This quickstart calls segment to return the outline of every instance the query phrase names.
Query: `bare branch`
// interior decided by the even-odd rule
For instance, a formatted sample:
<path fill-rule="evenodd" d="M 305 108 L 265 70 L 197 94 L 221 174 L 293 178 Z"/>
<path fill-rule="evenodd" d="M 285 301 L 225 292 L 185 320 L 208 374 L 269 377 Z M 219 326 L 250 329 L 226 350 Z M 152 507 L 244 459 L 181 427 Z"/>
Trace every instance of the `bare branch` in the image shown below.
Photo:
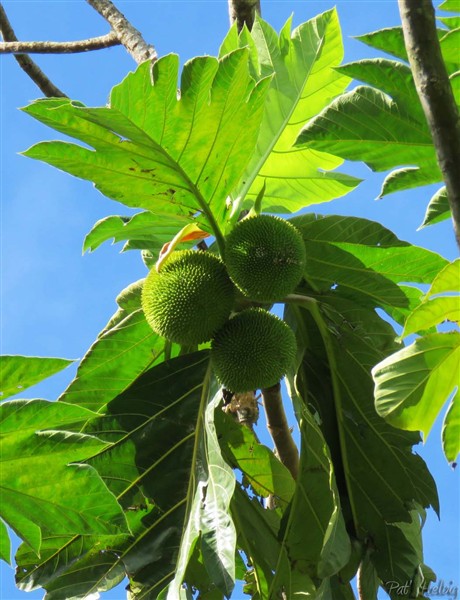
<path fill-rule="evenodd" d="M 405 44 L 416 87 L 432 136 L 440 169 L 445 183 L 458 245 L 460 246 L 460 124 L 459 115 L 449 78 L 442 56 L 436 30 L 435 13 L 431 0 L 399 0 L 399 7 L 403 28 Z"/>
<path fill-rule="evenodd" d="M 84 40 L 64 42 L 34 41 L 11 41 L 0 43 L 0 54 L 29 54 L 33 53 L 46 54 L 57 54 L 78 53 L 107 48 L 121 44 L 115 32 L 113 31 L 105 35 Z"/>
<path fill-rule="evenodd" d="M 243 27 L 245 23 L 250 31 L 251 30 L 254 22 L 256 13 L 260 15 L 261 11 L 260 0 L 228 0 L 230 22 L 231 26 L 236 20 L 239 33 Z"/>
<path fill-rule="evenodd" d="M 46 97 L 68 97 L 59 88 L 54 85 L 38 66 L 29 56 L 22 54 L 14 56 L 19 65 L 41 90 Z M 17 38 L 1 3 L 0 4 L 0 31 L 5 42 L 18 42 Z"/>
<path fill-rule="evenodd" d="M 144 40 L 140 32 L 135 28 L 131 24 L 110 0 L 87 0 L 88 3 L 102 16 L 107 20 L 116 34 L 120 42 L 127 50 L 137 63 L 140 63 L 150 59 L 154 62 L 157 58 L 157 54 L 155 48 Z"/>
<path fill-rule="evenodd" d="M 262 390 L 263 402 L 266 414 L 267 426 L 269 432 L 274 442 L 276 450 L 280 460 L 288 469 L 291 473 L 294 479 L 297 479 L 299 466 L 299 456 L 297 447 L 294 442 L 291 432 L 288 425 L 283 405 L 281 393 L 281 387 L 279 383 L 274 386 Z"/>

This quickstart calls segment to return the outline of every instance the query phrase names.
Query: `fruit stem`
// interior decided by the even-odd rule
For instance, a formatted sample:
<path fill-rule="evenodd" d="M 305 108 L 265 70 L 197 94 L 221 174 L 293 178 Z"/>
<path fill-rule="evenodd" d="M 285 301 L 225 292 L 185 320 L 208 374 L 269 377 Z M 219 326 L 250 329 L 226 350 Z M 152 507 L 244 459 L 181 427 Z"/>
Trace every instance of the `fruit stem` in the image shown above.
<path fill-rule="evenodd" d="M 262 390 L 263 402 L 265 410 L 268 430 L 274 442 L 277 454 L 280 460 L 287 468 L 295 480 L 297 479 L 299 467 L 299 455 L 297 447 L 292 437 L 291 431 L 288 424 L 282 400 L 281 389 L 280 382 L 275 385 Z"/>

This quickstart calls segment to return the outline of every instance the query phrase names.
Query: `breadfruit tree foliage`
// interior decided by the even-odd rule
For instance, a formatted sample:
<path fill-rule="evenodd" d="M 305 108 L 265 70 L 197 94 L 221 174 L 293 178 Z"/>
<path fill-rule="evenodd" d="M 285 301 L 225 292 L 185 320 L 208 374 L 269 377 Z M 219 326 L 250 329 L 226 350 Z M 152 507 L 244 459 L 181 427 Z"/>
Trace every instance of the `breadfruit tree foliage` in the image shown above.
<path fill-rule="evenodd" d="M 300 459 L 296 479 L 269 448 L 261 444 L 252 430 L 222 411 L 222 392 L 210 361 L 210 343 L 185 347 L 160 336 L 150 328 L 141 306 L 142 281 L 134 283 L 117 296 L 117 308 L 80 363 L 76 377 L 56 401 L 12 400 L 2 403 L 2 497 L 0 529 L 0 557 L 10 560 L 9 526 L 23 541 L 16 555 L 18 586 L 24 590 L 44 588 L 47 600 L 82 599 L 115 586 L 128 576 L 128 599 L 162 600 L 231 598 L 236 580 L 245 581 L 245 593 L 253 599 L 300 598 L 347 600 L 355 597 L 350 581 L 358 574 L 361 598 L 372 600 L 387 581 L 414 581 L 413 598 L 434 575 L 422 559 L 421 524 L 429 507 L 439 512 L 436 485 L 415 448 L 456 386 L 460 333 L 435 330 L 442 320 L 458 321 L 458 262 L 450 263 L 435 253 L 402 241 L 378 223 L 355 217 L 323 216 L 305 208 L 344 196 L 360 182 L 337 169 L 345 158 L 364 161 L 378 171 L 404 165 L 385 179 L 382 194 L 441 180 L 408 65 L 377 58 L 340 67 L 343 56 L 340 25 L 333 9 L 292 30 L 289 20 L 278 35 L 265 20 L 257 19 L 252 31 L 231 29 L 223 42 L 219 57 L 198 57 L 187 62 L 179 75 L 179 58 L 173 54 L 141 65 L 112 90 L 108 107 L 93 108 L 62 98 L 37 101 L 23 109 L 32 117 L 77 141 L 47 141 L 34 146 L 24 153 L 92 183 L 106 196 L 140 211 L 133 216 L 114 215 L 97 222 L 84 241 L 84 249 L 93 251 L 107 240 L 123 241 L 125 250 L 140 250 L 151 269 L 165 244 L 182 249 L 207 239 L 209 251 L 224 257 L 225 239 L 246 211 L 288 215 L 304 210 L 290 219 L 305 243 L 306 265 L 298 287 L 284 299 L 284 319 L 296 336 L 297 356 L 288 369 L 286 402 L 292 402 L 300 435 Z M 63 359 L 6 356 L 1 362 L 2 400 L 68 366 Z M 363 41 L 405 59 L 400 29 L 370 33 Z M 446 456 L 453 462 L 458 452 L 458 394 L 445 420 L 444 441 Z M 440 38 L 454 87 L 458 91 L 458 55 L 453 50 L 460 30 L 453 27 Z M 430 203 L 424 226 L 445 218 L 447 211 L 442 189 Z M 388 318 L 403 335 L 418 334 L 412 345 L 404 348 Z M 370 83 L 345 93 L 352 77 Z M 425 296 L 416 284 L 431 286 Z"/>

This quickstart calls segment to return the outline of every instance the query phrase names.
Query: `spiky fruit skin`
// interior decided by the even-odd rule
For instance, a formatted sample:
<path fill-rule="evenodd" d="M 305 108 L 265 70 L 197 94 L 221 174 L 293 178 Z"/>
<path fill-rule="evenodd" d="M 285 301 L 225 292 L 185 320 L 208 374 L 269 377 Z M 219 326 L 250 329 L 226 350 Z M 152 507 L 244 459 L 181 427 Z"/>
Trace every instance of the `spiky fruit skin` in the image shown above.
<path fill-rule="evenodd" d="M 224 326 L 217 332 L 212 342 L 211 355 L 213 366 L 218 379 L 223 386 L 235 393 L 241 393 L 273 386 L 285 375 L 296 355 L 296 340 L 293 331 L 283 320 L 261 308 L 251 308 L 240 313 L 226 322 Z"/>
<path fill-rule="evenodd" d="M 254 300 L 271 303 L 281 300 L 293 291 L 301 279 L 306 261 L 306 255 L 305 246 L 301 235 L 297 228 L 282 218 L 266 215 L 262 215 L 245 219 L 238 223 L 227 237 L 225 249 L 225 262 L 230 276 L 234 283 L 245 296 Z"/>
<path fill-rule="evenodd" d="M 159 273 L 152 268 L 144 284 L 142 295 L 142 307 L 147 320 L 155 332 L 171 341 L 184 345 L 196 345 L 210 340 L 215 332 L 225 323 L 229 316 L 234 302 L 235 289 L 221 260 L 206 252 L 187 250 L 174 252 L 163 264 Z"/>

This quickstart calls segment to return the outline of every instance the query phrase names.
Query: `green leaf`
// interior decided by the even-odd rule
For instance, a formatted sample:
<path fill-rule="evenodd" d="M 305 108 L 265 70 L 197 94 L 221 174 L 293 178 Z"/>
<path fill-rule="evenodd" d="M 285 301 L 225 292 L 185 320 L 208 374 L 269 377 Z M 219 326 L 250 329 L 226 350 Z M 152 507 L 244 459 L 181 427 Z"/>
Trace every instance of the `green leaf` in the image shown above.
<path fill-rule="evenodd" d="M 311 120 L 299 135 L 296 145 L 323 151 L 327 150 L 331 153 L 350 160 L 362 160 L 374 171 L 386 171 L 398 165 L 417 165 L 418 169 L 404 169 L 390 175 L 384 184 L 381 195 L 394 191 L 411 188 L 417 185 L 441 181 L 441 174 L 437 165 L 434 147 L 426 123 L 415 118 L 408 118 L 397 102 L 381 91 L 367 86 L 359 86 L 333 102 L 317 117 Z"/>
<path fill-rule="evenodd" d="M 438 6 L 438 10 L 441 10 L 453 12 L 459 12 L 460 14 L 460 0 L 445 0 Z"/>
<path fill-rule="evenodd" d="M 308 574 L 312 579 L 329 577 L 336 573 L 348 562 L 350 554 L 350 541 L 345 527 L 331 459 L 321 430 L 314 418 L 295 391 L 294 381 L 290 379 L 288 388 L 296 410 L 301 436 L 301 447 L 299 471 L 296 489 L 282 533 L 282 539 L 290 559 L 295 565 L 294 569 Z M 287 586 L 287 580 L 283 581 L 283 574 L 279 573 L 275 575 L 275 584 Z"/>
<path fill-rule="evenodd" d="M 263 508 L 255 497 L 250 498 L 237 483 L 231 506 L 231 512 L 238 531 L 238 543 L 253 567 L 250 591 L 259 594 L 254 596 L 261 599 L 270 597 L 269 592 L 274 572 L 279 568 L 283 558 L 287 560 L 286 556 L 282 554 L 282 549 L 277 537 L 280 524 L 280 518 L 277 511 L 267 510 Z"/>
<path fill-rule="evenodd" d="M 80 464 L 68 464 L 80 462 L 92 454 L 107 447 L 106 443 L 92 436 L 53 430 L 58 427 L 82 425 L 95 414 L 83 408 L 59 403 L 52 403 L 41 400 L 18 400 L 4 403 L 0 409 L 3 436 L 1 452 L 1 489 L 2 499 L 1 516 L 8 525 L 38 553 L 41 541 L 40 528 L 56 534 L 92 534 L 115 535 L 128 532 L 122 510 L 97 473 L 91 466 Z"/>
<path fill-rule="evenodd" d="M 363 82 L 378 88 L 390 96 L 397 104 L 400 110 L 404 115 L 412 120 L 414 117 L 422 122 L 425 117 L 415 86 L 411 70 L 408 65 L 396 61 L 381 58 L 377 59 L 366 59 L 351 63 L 338 67 L 338 71 L 349 77 Z"/>
<path fill-rule="evenodd" d="M 256 86 L 249 75 L 247 63 L 248 51 L 241 48 L 218 61 L 211 57 L 198 57 L 186 63 L 182 72 L 180 100 L 177 96 L 179 59 L 175 54 L 158 59 L 153 67 L 153 83 L 150 63 L 145 63 L 112 90 L 109 108 L 89 109 L 68 101 L 57 104 L 55 100 L 36 102 L 25 109 L 29 114 L 51 126 L 90 145 L 94 150 L 63 142 L 40 143 L 24 153 L 28 156 L 45 161 L 76 176 L 93 181 L 102 193 L 129 206 L 144 208 L 156 214 L 173 214 L 189 218 L 200 211 L 209 230 L 218 233 L 217 226 L 225 221 L 227 210 L 225 200 L 241 176 L 247 161 L 247 156 L 252 154 L 257 138 L 268 80 L 261 81 Z"/>
<path fill-rule="evenodd" d="M 221 53 L 250 44 L 252 75 L 259 78 L 274 73 L 267 97 L 265 109 L 256 150 L 248 164 L 238 187 L 233 195 L 238 204 L 239 198 L 245 198 L 253 203 L 265 183 L 264 210 L 274 212 L 294 212 L 309 204 L 327 201 L 345 195 L 359 183 L 358 179 L 339 173 L 330 172 L 343 162 L 331 156 L 326 148 L 323 154 L 293 147 L 300 125 L 314 116 L 347 87 L 349 79 L 335 70 L 343 58 L 343 50 L 340 27 L 335 9 L 330 10 L 303 24 L 291 32 L 291 18 L 285 25 L 278 36 L 268 23 L 258 17 L 250 34 L 245 29 L 237 39 L 234 29 L 230 32 L 221 49 Z"/>
<path fill-rule="evenodd" d="M 439 21 L 440 21 L 450 29 L 455 29 L 460 27 L 460 17 L 455 16 L 451 16 L 449 17 L 439 17 Z M 459 6 L 460 8 L 460 3 Z"/>
<path fill-rule="evenodd" d="M 443 36 L 440 40 L 440 45 L 444 61 L 449 75 L 457 73 L 460 68 L 460 59 L 458 50 L 460 46 L 460 28 L 454 29 L 447 32 L 443 31 Z"/>
<path fill-rule="evenodd" d="M 59 398 L 60 401 L 80 405 L 98 411 L 125 389 L 147 368 L 164 359 L 165 345 L 165 340 L 155 334 L 147 323 L 142 310 L 138 309 L 130 314 L 122 311 L 119 322 L 115 322 L 112 327 L 102 332 L 84 357 L 79 367 L 75 378 Z"/>
<path fill-rule="evenodd" d="M 363 305 L 383 308 L 401 323 L 414 302 L 413 288 L 403 287 L 396 285 L 403 282 L 431 283 L 435 276 L 448 262 L 438 255 L 422 248 L 414 246 L 400 240 L 389 231 L 378 223 L 353 217 L 329 216 L 324 217 L 312 214 L 308 214 L 290 220 L 301 232 L 304 238 L 308 259 L 305 274 L 305 280 L 312 289 L 319 292 L 332 290 L 335 295 L 351 299 Z"/>
<path fill-rule="evenodd" d="M 189 219 L 172 215 L 165 216 L 155 215 L 149 212 L 141 212 L 132 217 L 110 216 L 99 220 L 85 238 L 82 251 L 93 251 L 106 241 L 113 239 L 113 243 L 124 241 L 135 242 L 138 246 L 142 241 L 142 246 L 158 254 L 164 244 L 169 241 L 188 223 Z M 123 250 L 131 249 L 132 245 L 125 244 Z"/>
<path fill-rule="evenodd" d="M 360 41 L 374 48 L 392 55 L 409 63 L 405 46 L 403 33 L 401 25 L 396 27 L 386 28 L 356 37 Z M 455 37 L 451 40 L 446 37 L 446 29 L 437 28 L 437 34 L 445 63 L 449 74 L 455 73 L 458 69 L 459 58 L 454 48 L 454 43 Z"/>
<path fill-rule="evenodd" d="M 140 375 L 134 383 L 115 398 L 104 408 L 105 414 L 87 424 L 85 430 L 113 443 L 107 448 L 95 453 L 86 462 L 96 469 L 125 510 L 132 533 L 132 538 L 115 538 L 110 545 L 104 537 L 99 539 L 97 548 L 103 552 L 93 567 L 91 561 L 93 544 L 86 544 L 81 538 L 61 539 L 59 546 L 42 558 L 27 556 L 26 571 L 20 582 L 23 587 L 41 585 L 54 594 L 50 598 L 63 600 L 65 589 L 78 578 L 80 595 L 95 593 L 114 578 L 118 580 L 121 568 L 129 573 L 131 594 L 148 599 L 156 597 L 174 577 L 179 567 L 178 556 L 187 554 L 188 548 L 185 534 L 188 518 L 195 508 L 199 511 L 198 528 L 206 532 L 207 549 L 210 553 L 206 558 L 206 569 L 217 579 L 224 576 L 221 565 L 225 566 L 231 578 L 228 562 L 234 563 L 234 549 L 230 560 L 230 551 L 226 545 L 230 540 L 224 521 L 231 528 L 228 512 L 222 508 L 229 500 L 234 479 L 230 469 L 223 474 L 212 426 L 212 405 L 206 406 L 214 391 L 209 379 L 209 352 L 201 351 L 164 362 Z M 218 498 L 215 486 L 221 486 Z M 211 532 L 211 522 L 217 527 Z"/>
<path fill-rule="evenodd" d="M 295 488 L 295 483 L 289 471 L 280 461 L 268 447 L 260 443 L 250 429 L 235 422 L 231 417 L 222 413 L 217 415 L 217 424 L 220 443 L 233 465 L 241 470 L 245 478 L 244 482 L 250 485 L 255 494 L 265 498 L 273 494 L 277 505 L 284 510 L 293 496 Z"/>
<path fill-rule="evenodd" d="M 445 455 L 449 462 L 454 462 L 460 452 L 460 389 L 458 389 L 452 399 L 447 411 L 443 425 L 442 436 L 442 442 Z"/>
<path fill-rule="evenodd" d="M 446 265 L 435 278 L 427 294 L 427 297 L 431 297 L 435 295 L 445 293 L 447 292 L 452 293 L 454 292 L 458 294 L 460 291 L 460 259 L 456 259 L 456 260 Z"/>
<path fill-rule="evenodd" d="M 70 537 L 45 534 L 42 541 L 39 556 L 27 545 L 22 543 L 17 552 L 15 558 L 19 568 L 16 574 L 16 581 L 19 588 L 24 591 L 29 591 L 32 586 L 39 586 L 46 589 L 46 600 L 69 600 L 69 590 L 72 590 L 72 598 L 80 598 L 85 597 L 88 587 L 88 582 L 97 582 L 97 590 L 101 592 L 108 590 L 122 582 L 125 576 L 125 569 L 120 565 L 113 566 L 114 557 L 112 549 L 114 544 L 127 540 L 128 536 L 78 536 Z"/>
<path fill-rule="evenodd" d="M 406 52 L 402 27 L 398 26 L 394 27 L 386 28 L 355 37 L 358 40 L 373 48 L 383 51 L 407 62 L 408 62 L 407 52 Z"/>
<path fill-rule="evenodd" d="M 199 441 L 200 445 L 196 459 L 201 466 L 197 470 L 196 489 L 188 511 L 188 517 L 180 548 L 175 576 L 168 589 L 168 599 L 174 600 L 178 595 L 183 581 L 192 545 L 200 538 L 204 563 L 211 579 L 226 597 L 229 597 L 234 587 L 235 571 L 236 532 L 229 512 L 229 508 L 235 485 L 235 478 L 231 469 L 225 462 L 222 457 L 214 423 L 214 413 L 221 401 L 221 397 L 218 393 L 205 409 L 203 439 Z"/>
<path fill-rule="evenodd" d="M 318 294 L 316 303 L 312 298 L 300 306 L 289 306 L 287 310 L 288 322 L 295 328 L 301 347 L 305 348 L 305 354 L 295 379 L 299 395 L 308 402 L 308 409 L 313 411 L 328 445 L 340 494 L 341 505 L 347 522 L 347 528 L 365 546 L 371 538 L 373 547 L 372 562 L 381 581 L 404 581 L 412 576 L 420 561 L 413 541 L 398 529 L 398 544 L 393 544 L 391 538 L 396 524 L 412 520 L 410 511 L 414 503 L 422 508 L 431 505 L 438 510 L 438 503 L 435 485 L 423 461 L 411 449 L 420 439 L 417 434 L 395 430 L 375 413 L 371 368 L 396 347 L 392 328 L 368 308 L 361 308 L 353 300 L 339 297 L 331 291 Z M 418 538 L 422 534 L 418 526 Z"/>
<path fill-rule="evenodd" d="M 460 284 L 460 259 L 447 264 L 438 274 L 435 278 L 432 285 L 426 295 L 424 301 L 411 312 L 408 317 L 401 337 L 428 329 L 445 321 L 460 322 L 460 306 L 459 302 Z M 449 296 L 433 297 L 441 294 L 447 293 L 451 294 Z"/>
<path fill-rule="evenodd" d="M 456 332 L 431 334 L 418 339 L 411 345 L 393 354 L 378 364 L 373 370 L 375 389 L 376 406 L 378 413 L 394 426 L 414 431 L 419 429 L 427 436 L 440 410 L 455 388 L 460 386 L 458 365 L 460 360 L 460 334 Z"/>
<path fill-rule="evenodd" d="M 4 522 L 0 518 L 0 559 L 3 560 L 9 564 L 11 564 L 11 543 L 8 532 L 7 528 Z"/>
<path fill-rule="evenodd" d="M 402 337 L 428 329 L 445 321 L 460 322 L 460 299 L 458 295 L 455 297 L 441 297 L 426 301 L 419 306 L 415 308 L 406 321 Z"/>
<path fill-rule="evenodd" d="M 451 217 L 451 213 L 445 186 L 443 187 L 434 194 L 429 203 L 422 223 L 419 228 L 419 230 L 429 225 L 432 225 L 443 221 Z"/>
<path fill-rule="evenodd" d="M 17 394 L 62 370 L 75 361 L 73 360 L 58 358 L 31 357 L 27 356 L 10 355 L 1 355 L 0 360 L 0 399 L 4 400 L 9 397 Z"/>

